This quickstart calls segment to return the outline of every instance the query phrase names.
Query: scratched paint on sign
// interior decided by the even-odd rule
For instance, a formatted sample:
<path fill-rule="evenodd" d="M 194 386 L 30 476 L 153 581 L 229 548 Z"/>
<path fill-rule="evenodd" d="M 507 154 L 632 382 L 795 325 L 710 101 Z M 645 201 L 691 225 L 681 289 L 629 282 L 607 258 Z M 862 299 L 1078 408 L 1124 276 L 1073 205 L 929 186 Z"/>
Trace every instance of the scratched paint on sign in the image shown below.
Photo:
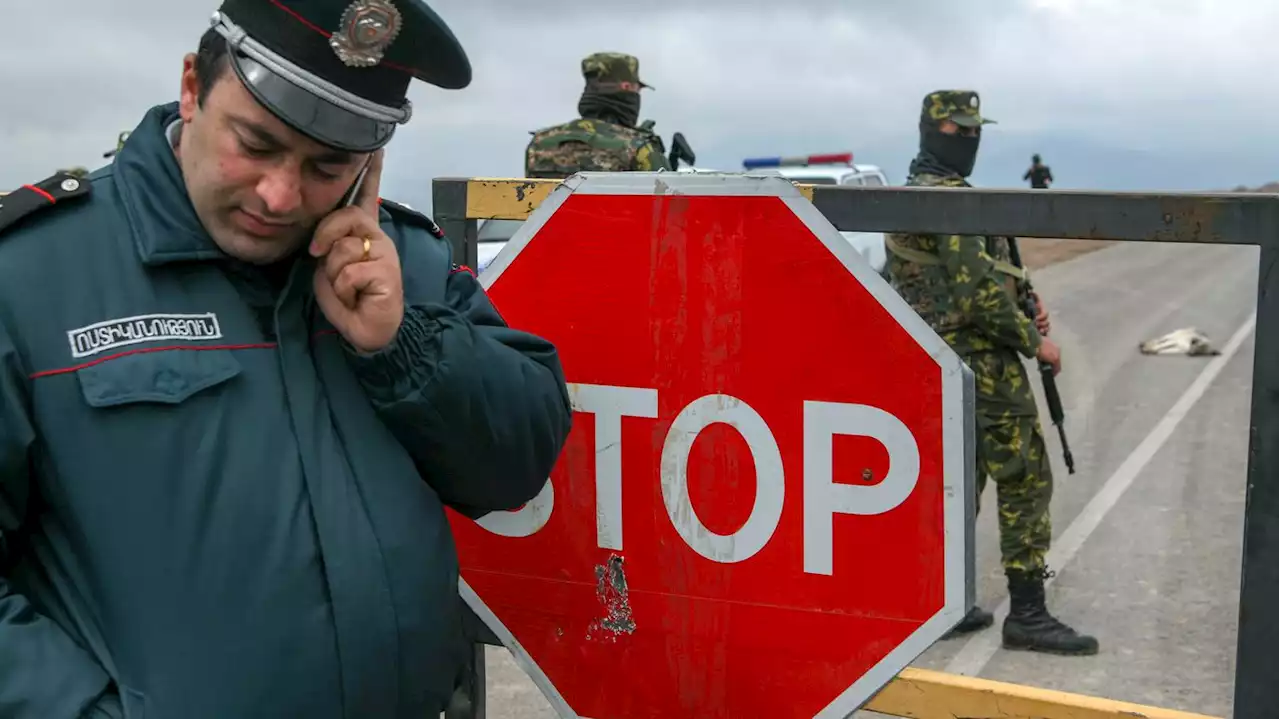
<path fill-rule="evenodd" d="M 596 632 L 604 632 L 611 641 L 616 641 L 617 634 L 630 634 L 637 628 L 632 615 L 622 557 L 612 554 L 606 564 L 596 565 L 595 570 L 597 581 L 597 596 L 605 608 L 605 616 L 591 623 L 586 637 L 590 641 Z"/>

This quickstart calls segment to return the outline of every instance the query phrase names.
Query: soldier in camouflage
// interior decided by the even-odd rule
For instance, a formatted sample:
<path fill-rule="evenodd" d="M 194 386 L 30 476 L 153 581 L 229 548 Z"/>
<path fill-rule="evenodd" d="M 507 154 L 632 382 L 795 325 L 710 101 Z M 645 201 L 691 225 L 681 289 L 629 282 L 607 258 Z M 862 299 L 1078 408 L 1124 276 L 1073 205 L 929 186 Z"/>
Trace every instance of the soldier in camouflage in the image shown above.
<path fill-rule="evenodd" d="M 966 362 L 975 375 L 977 427 L 977 492 L 980 497 L 989 476 L 996 484 L 1002 562 L 1011 598 L 1011 609 L 1003 625 L 1004 647 L 1067 654 L 1096 654 L 1099 645 L 1094 637 L 1079 634 L 1052 616 L 1045 607 L 1044 580 L 1050 576 L 1045 559 L 1051 537 L 1049 506 L 1054 482 L 1029 378 L 1020 357 L 1043 359 L 1060 369 L 1059 349 L 1048 337 L 1048 317 L 1042 307 L 1034 324 L 1021 312 L 1016 299 L 1014 277 L 1021 271 L 1010 263 L 1008 240 L 998 237 L 893 234 L 886 238 L 889 277 L 898 292 Z M 981 116 L 978 93 L 966 90 L 939 90 L 925 95 L 920 122 L 920 150 L 910 166 L 906 185 L 968 187 L 983 126 L 994 121 Z M 991 626 L 994 616 L 976 606 L 953 630 L 952 636 Z"/>
<path fill-rule="evenodd" d="M 586 84 L 578 106 L 580 117 L 565 123 L 535 131 L 526 149 L 525 176 L 537 178 L 565 178 L 579 171 L 652 171 L 669 168 L 661 139 L 647 128 L 653 123 L 638 127 L 641 88 L 650 87 L 639 79 L 637 57 L 617 53 L 595 53 L 582 60 L 582 70 Z"/>
<path fill-rule="evenodd" d="M 103 158 L 113 158 L 123 147 L 130 134 L 130 131 L 123 131 L 118 134 L 116 146 L 113 149 L 103 153 Z"/>

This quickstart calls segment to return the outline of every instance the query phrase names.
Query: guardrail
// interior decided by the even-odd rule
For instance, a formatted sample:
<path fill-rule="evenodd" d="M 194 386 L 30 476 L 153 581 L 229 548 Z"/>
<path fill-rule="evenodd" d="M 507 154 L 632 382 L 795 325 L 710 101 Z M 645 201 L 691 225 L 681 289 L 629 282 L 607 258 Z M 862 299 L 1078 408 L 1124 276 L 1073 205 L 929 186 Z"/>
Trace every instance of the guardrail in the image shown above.
<path fill-rule="evenodd" d="M 1047 190 L 1005 190 L 905 187 L 800 186 L 800 190 L 839 231 L 977 234 L 1132 242 L 1176 242 L 1257 246 L 1259 250 L 1256 339 L 1254 357 L 1233 716 L 1242 719 L 1277 717 L 1277 473 L 1277 237 L 1278 195 L 1266 193 L 1118 193 Z M 891 715 L 923 719 L 963 717 L 1042 717 L 1046 719 L 1099 719 L 1109 717 L 1191 718 L 1204 716 L 1159 708 L 910 668 L 902 672 L 863 708 Z M 433 215 L 466 265 L 477 266 L 477 221 L 483 219 L 525 220 L 560 182 L 556 180 L 517 178 L 438 178 L 433 181 Z M 470 667 L 447 714 L 450 719 L 483 719 L 485 713 L 483 644 L 502 645 L 473 614 L 466 621 L 477 643 Z"/>

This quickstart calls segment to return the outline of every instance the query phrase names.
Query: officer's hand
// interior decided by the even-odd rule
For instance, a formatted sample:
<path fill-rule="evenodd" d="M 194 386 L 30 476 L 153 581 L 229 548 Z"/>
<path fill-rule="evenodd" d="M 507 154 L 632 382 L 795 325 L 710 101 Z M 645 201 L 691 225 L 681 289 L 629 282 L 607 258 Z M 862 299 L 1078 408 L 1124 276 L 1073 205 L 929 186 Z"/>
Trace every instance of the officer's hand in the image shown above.
<path fill-rule="evenodd" d="M 388 345 L 398 332 L 404 313 L 401 268 L 395 243 L 378 227 L 378 194 L 384 153 L 380 149 L 371 160 L 366 179 L 354 204 L 331 213 L 317 227 L 309 249 L 312 255 L 320 259 L 313 280 L 316 299 L 325 316 L 351 345 L 364 352 L 374 352 Z M 369 245 L 368 257 L 364 257 L 366 237 Z"/>
<path fill-rule="evenodd" d="M 1059 347 L 1051 340 L 1046 337 L 1042 339 L 1037 355 L 1037 359 L 1046 362 L 1052 366 L 1054 376 L 1058 375 L 1061 370 L 1061 360 Z"/>
<path fill-rule="evenodd" d="M 1042 303 L 1038 294 L 1033 291 L 1031 295 L 1035 303 L 1037 313 L 1035 323 L 1037 329 L 1041 335 L 1048 335 L 1050 330 L 1049 316 Z"/>

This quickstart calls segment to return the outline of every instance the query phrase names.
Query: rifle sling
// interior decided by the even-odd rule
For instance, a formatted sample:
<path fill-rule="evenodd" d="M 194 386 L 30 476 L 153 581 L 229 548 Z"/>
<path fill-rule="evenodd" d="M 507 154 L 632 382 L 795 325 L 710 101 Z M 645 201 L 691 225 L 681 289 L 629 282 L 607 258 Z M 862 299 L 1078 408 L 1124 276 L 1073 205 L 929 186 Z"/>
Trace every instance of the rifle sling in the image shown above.
<path fill-rule="evenodd" d="M 886 235 L 885 242 L 888 251 L 904 260 L 923 265 L 942 265 L 943 261 L 933 254 L 920 250 L 904 246 L 894 237 Z M 1028 281 L 1029 273 L 1024 269 L 1005 261 L 994 258 L 989 258 L 995 270 L 1001 273 L 1022 281 Z"/>

